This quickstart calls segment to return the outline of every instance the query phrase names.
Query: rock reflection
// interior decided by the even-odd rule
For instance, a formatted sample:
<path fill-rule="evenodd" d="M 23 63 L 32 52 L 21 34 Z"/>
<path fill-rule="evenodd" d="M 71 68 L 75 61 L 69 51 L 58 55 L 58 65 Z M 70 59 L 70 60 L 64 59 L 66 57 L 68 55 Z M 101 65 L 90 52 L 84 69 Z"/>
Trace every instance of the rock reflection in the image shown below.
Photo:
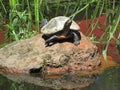
<path fill-rule="evenodd" d="M 35 85 L 34 86 L 34 88 L 39 87 L 40 90 L 40 87 L 45 88 L 48 90 L 49 88 L 49 90 L 56 89 L 79 89 L 90 85 L 91 84 L 97 79 L 98 75 L 96 74 L 85 75 L 81 75 L 75 74 L 77 75 L 73 74 L 75 75 L 71 74 L 67 75 L 66 73 L 66 75 L 58 76 L 48 76 L 44 77 L 37 75 L 33 74 L 35 75 L 21 75 L 5 74 L 1 74 L 6 77 L 10 80 L 14 81 L 16 83 L 23 84 L 23 82 L 28 84 L 24 87 L 28 88 L 26 87 L 30 86 L 29 84 Z M 30 87 L 29 88 L 30 90 Z M 32 88 L 33 90 L 33 87 Z"/>

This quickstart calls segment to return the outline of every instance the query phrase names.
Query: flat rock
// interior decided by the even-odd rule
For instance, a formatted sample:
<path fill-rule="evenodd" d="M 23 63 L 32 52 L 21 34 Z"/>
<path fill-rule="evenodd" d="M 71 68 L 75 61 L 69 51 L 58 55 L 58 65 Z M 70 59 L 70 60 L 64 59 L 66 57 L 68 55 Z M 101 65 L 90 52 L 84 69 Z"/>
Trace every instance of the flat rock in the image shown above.
<path fill-rule="evenodd" d="M 67 42 L 65 41 L 61 43 L 62 42 L 59 42 L 47 47 L 45 47 L 45 42 L 41 34 L 35 36 L 31 38 L 24 40 L 16 41 L 0 49 L 0 72 L 17 73 L 38 73 L 43 70 L 44 70 L 44 72 L 52 74 L 56 74 L 74 71 L 88 71 L 96 69 L 100 64 L 99 54 L 98 52 L 98 48 L 94 45 L 80 32 L 81 36 L 80 44 L 77 46 L 70 42 Z"/>

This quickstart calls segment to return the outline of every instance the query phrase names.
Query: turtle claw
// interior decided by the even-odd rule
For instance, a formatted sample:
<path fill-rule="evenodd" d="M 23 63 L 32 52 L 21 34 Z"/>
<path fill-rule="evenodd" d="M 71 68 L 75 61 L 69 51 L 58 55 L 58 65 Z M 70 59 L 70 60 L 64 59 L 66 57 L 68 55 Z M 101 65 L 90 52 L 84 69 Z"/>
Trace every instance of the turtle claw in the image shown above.
<path fill-rule="evenodd" d="M 45 41 L 45 47 L 46 47 L 50 46 L 54 43 L 52 42 Z"/>
<path fill-rule="evenodd" d="M 75 41 L 74 43 L 75 45 L 79 45 L 80 43 L 80 41 Z"/>
<path fill-rule="evenodd" d="M 49 43 L 47 42 L 45 42 L 45 47 L 49 46 Z"/>
<path fill-rule="evenodd" d="M 72 32 L 73 37 L 74 39 L 74 43 L 75 45 L 79 45 L 80 43 L 80 41 L 81 37 L 79 32 L 74 32 L 76 31 Z"/>

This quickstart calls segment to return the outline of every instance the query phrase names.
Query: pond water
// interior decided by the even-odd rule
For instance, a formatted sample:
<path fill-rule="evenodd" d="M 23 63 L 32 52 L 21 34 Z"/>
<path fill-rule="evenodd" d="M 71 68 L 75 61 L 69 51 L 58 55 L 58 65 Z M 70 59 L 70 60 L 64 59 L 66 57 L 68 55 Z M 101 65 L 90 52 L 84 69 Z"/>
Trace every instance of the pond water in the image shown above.
<path fill-rule="evenodd" d="M 76 74 L 76 75 L 71 74 L 67 74 L 62 76 L 50 76 L 45 78 L 41 76 L 37 75 L 18 75 L 4 74 L 0 74 L 0 90 L 57 90 L 55 89 L 64 90 L 96 90 L 120 90 L 120 68 L 119 66 L 116 66 L 112 67 L 106 68 L 102 74 L 94 74 L 84 75 L 84 76 Z"/>

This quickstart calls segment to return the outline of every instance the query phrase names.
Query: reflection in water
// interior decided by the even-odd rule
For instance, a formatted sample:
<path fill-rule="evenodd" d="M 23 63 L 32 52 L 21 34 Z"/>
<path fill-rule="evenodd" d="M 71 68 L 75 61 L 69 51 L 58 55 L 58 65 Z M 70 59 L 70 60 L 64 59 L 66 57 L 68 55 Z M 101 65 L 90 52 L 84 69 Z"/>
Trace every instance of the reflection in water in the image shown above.
<path fill-rule="evenodd" d="M 117 67 L 111 67 L 107 68 L 104 72 L 99 78 L 99 79 L 89 86 L 82 89 L 83 90 L 120 90 L 120 67 L 119 66 Z"/>
<path fill-rule="evenodd" d="M 73 76 L 73 74 L 61 76 L 53 77 L 49 77 L 45 78 L 38 76 L 40 77 L 36 76 L 22 75 L 16 75 L 6 74 L 2 74 L 0 77 L 0 78 L 2 81 L 1 80 L 1 84 L 0 88 L 3 90 L 5 89 L 6 90 L 10 90 L 10 88 L 14 88 L 11 90 L 22 88 L 19 90 L 44 90 L 48 89 L 46 90 L 63 89 L 61 90 L 66 89 L 64 90 L 69 89 L 71 89 L 80 88 L 78 89 L 88 86 L 96 80 L 97 76 L 98 75 L 87 75 L 83 76 L 75 74 Z"/>
<path fill-rule="evenodd" d="M 105 70 L 104 73 L 98 76 L 99 75 L 92 75 L 94 74 L 82 76 L 80 75 L 71 75 L 57 76 L 44 78 L 39 76 L 31 75 L 33 76 L 27 75 L 16 75 L 4 74 L 0 75 L 0 90 L 53 90 L 60 89 L 64 90 L 68 89 L 77 90 L 120 90 L 120 67 L 118 66 L 114 67 L 110 67 Z"/>

